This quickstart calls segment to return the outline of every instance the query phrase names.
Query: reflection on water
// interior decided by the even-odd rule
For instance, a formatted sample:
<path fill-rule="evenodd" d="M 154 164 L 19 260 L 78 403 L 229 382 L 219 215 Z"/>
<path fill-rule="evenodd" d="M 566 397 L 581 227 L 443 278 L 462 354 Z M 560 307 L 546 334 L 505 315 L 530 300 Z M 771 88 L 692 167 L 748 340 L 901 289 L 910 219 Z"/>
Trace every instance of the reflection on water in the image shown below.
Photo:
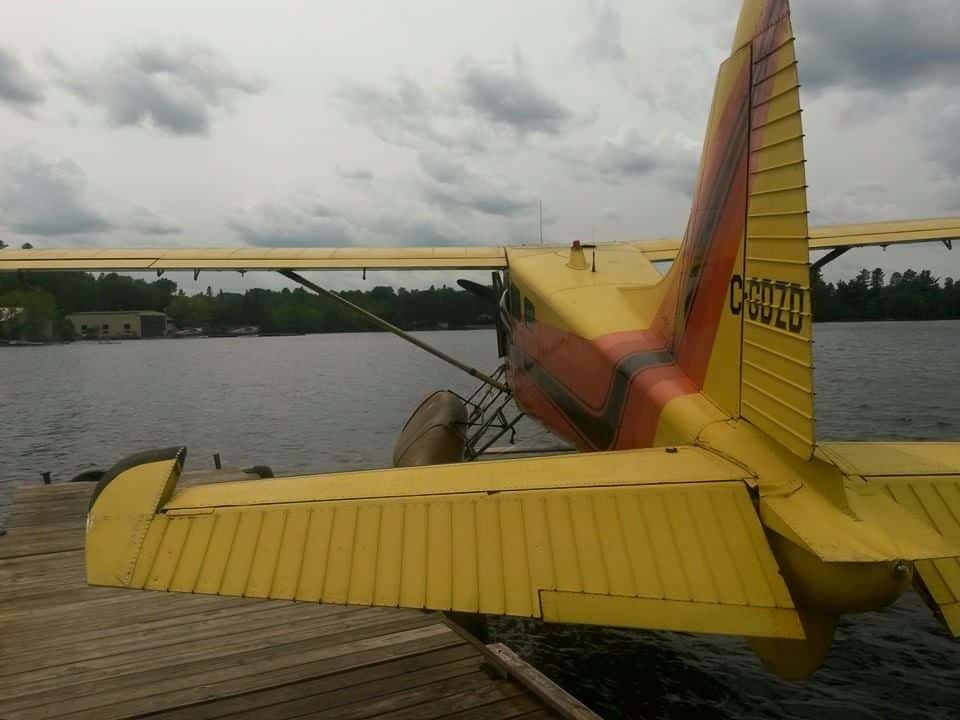
<path fill-rule="evenodd" d="M 86 468 L 107 466 L 123 455 L 141 449 L 183 443 L 189 445 L 188 469 L 209 466 L 218 450 L 230 466 L 269 464 L 282 473 L 387 466 L 397 431 L 423 396 L 440 386 L 470 392 L 472 379 L 386 334 L 159 341 L 0 349 L 0 447 L 0 510 L 11 479 L 39 482 L 43 470 L 63 481 Z M 811 682 L 790 685 L 768 676 L 742 640 L 666 633 L 607 630 L 496 619 L 491 626 L 494 634 L 607 717 L 831 718 L 956 717 L 960 706 L 960 645 L 947 636 L 913 594 L 889 610 L 844 622 L 826 667 Z M 954 322 L 817 325 L 816 333 L 818 437 L 835 439 L 960 439 L 960 323 Z M 492 331 L 424 333 L 425 337 L 447 351 L 489 370 L 497 364 Z"/>

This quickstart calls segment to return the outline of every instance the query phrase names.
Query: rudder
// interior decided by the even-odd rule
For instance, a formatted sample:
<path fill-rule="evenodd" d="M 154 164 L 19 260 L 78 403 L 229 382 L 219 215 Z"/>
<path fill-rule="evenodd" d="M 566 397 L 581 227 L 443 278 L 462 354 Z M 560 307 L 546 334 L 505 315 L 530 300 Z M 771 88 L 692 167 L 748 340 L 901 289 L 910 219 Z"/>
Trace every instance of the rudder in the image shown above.
<path fill-rule="evenodd" d="M 782 15 L 752 41 L 750 164 L 743 281 L 741 415 L 801 457 L 811 458 L 815 442 L 814 431 L 811 297 L 809 283 L 809 251 L 804 151 L 796 55 L 787 2 L 770 2 L 774 6 L 782 6 Z"/>

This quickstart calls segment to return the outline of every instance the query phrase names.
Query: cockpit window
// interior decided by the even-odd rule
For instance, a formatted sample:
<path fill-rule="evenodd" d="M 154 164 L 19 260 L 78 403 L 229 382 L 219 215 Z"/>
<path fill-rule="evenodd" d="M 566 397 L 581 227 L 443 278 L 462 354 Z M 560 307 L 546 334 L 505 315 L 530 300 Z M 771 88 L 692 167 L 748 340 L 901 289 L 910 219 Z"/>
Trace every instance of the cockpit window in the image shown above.
<path fill-rule="evenodd" d="M 535 309 L 533 304 L 528 297 L 524 299 L 524 320 L 525 324 L 528 328 L 532 326 L 535 321 Z"/>

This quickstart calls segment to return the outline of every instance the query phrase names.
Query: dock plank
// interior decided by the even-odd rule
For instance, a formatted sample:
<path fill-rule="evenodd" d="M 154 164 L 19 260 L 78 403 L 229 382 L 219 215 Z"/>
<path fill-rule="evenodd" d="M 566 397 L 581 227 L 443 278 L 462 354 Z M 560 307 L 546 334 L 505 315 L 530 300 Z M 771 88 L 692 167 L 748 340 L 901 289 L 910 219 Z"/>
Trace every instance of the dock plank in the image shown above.
<path fill-rule="evenodd" d="M 239 694 L 228 699 L 212 703 L 199 703 L 155 714 L 153 720 L 171 720 L 188 717 L 192 720 L 209 720 L 227 715 L 234 717 L 235 713 L 263 709 L 266 717 L 272 708 L 308 696 L 313 697 L 363 684 L 367 693 L 375 693 L 380 681 L 397 678 L 403 681 L 416 682 L 412 677 L 419 672 L 434 673 L 456 667 L 479 667 L 481 660 L 469 645 L 457 645 L 451 647 L 434 650 L 343 671 L 334 675 L 321 675 L 299 683 L 285 683 L 263 690 Z"/>
<path fill-rule="evenodd" d="M 5 536 L 0 537 L 0 719 L 17 720 L 44 718 L 124 718 L 150 716 L 173 719 L 233 717 L 418 718 L 434 717 L 505 718 L 540 713 L 543 718 L 566 716 L 511 675 L 494 654 L 449 624 L 441 614 L 418 611 L 122 590 L 86 586 L 84 575 L 83 532 L 92 483 L 68 483 L 17 488 Z M 235 473 L 194 473 L 190 482 L 237 478 Z M 486 671 L 491 664 L 500 667 L 499 674 Z"/>

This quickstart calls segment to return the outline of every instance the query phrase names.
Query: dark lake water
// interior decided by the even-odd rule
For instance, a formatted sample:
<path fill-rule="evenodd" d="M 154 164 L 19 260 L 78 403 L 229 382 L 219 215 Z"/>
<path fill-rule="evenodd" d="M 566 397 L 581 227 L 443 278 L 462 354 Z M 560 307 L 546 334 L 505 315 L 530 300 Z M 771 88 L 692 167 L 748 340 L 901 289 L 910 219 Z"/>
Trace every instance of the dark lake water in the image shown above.
<path fill-rule="evenodd" d="M 61 482 L 90 467 L 105 467 L 133 451 L 182 443 L 189 447 L 188 470 L 212 466 L 212 453 L 220 452 L 228 466 L 270 464 L 278 474 L 388 466 L 395 437 L 410 411 L 430 391 L 442 386 L 469 393 L 472 379 L 386 334 L 354 334 L 292 337 L 201 339 L 0 349 L 0 519 L 13 480 L 40 483 L 44 470 Z M 887 611 L 848 619 L 840 628 L 830 660 L 811 682 L 783 683 L 765 673 L 742 640 L 666 633 L 607 630 L 496 619 L 491 639 L 505 642 L 605 717 L 790 718 L 960 718 L 960 644 L 945 633 L 912 593 Z M 817 325 L 816 331 L 818 437 L 825 439 L 960 439 L 960 322 Z M 424 338 L 486 370 L 496 366 L 495 338 L 491 331 L 423 333 Z"/>

